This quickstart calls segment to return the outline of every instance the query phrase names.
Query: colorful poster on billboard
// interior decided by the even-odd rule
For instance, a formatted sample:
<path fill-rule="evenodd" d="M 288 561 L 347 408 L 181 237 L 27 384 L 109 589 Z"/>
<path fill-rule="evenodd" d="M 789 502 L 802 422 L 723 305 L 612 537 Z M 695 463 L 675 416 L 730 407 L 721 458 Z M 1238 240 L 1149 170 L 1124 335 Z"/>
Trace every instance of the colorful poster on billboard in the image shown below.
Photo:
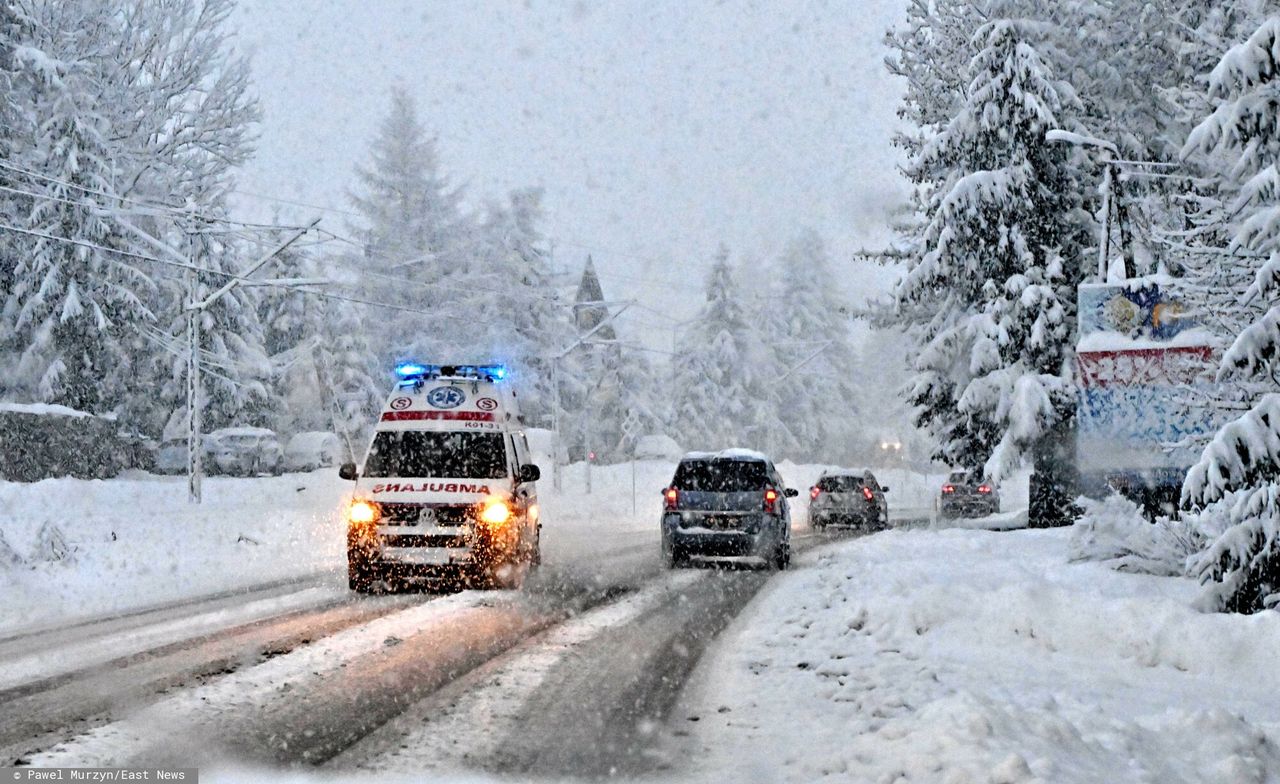
<path fill-rule="evenodd" d="M 1147 278 L 1116 284 L 1087 284 L 1079 287 L 1079 342 L 1077 348 L 1078 417 L 1077 460 L 1085 488 L 1122 476 L 1152 484 L 1179 483 L 1186 468 L 1198 457 L 1200 440 L 1217 428 L 1215 417 L 1201 396 L 1211 392 L 1217 365 L 1216 342 L 1178 297 L 1175 284 L 1167 278 Z"/>

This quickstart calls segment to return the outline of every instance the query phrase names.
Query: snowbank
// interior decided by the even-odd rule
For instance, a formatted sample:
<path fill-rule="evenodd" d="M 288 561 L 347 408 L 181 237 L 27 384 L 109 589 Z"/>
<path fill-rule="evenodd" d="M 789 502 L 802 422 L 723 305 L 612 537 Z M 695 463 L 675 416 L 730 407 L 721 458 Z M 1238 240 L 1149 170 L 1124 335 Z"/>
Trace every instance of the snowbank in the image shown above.
<path fill-rule="evenodd" d="M 1007 532 L 947 531 L 892 531 L 804 555 L 795 570 L 774 580 L 704 658 L 672 722 L 680 726 L 672 753 L 698 767 L 693 780 L 1031 782 L 1157 781 L 1162 782 L 1273 781 L 1280 772 L 1280 703 L 1274 699 L 1280 680 L 1273 653 L 1280 648 L 1280 613 L 1249 617 L 1198 614 L 1188 606 L 1198 587 L 1190 580 L 1122 574 L 1093 563 L 1067 564 L 1065 530 Z"/>
<path fill-rule="evenodd" d="M 112 480 L 51 479 L 29 484 L 0 481 L 0 620 L 0 631 L 116 612 L 288 578 L 345 569 L 345 524 L 342 515 L 351 487 L 331 468 L 308 473 L 256 478 L 211 477 L 205 479 L 202 505 L 188 504 L 186 479 L 131 472 Z M 553 554 L 572 552 L 585 546 L 635 545 L 638 532 L 653 532 L 655 549 L 662 490 L 671 479 L 675 463 L 644 461 L 635 463 L 634 484 L 631 463 L 591 468 L 591 493 L 586 492 L 586 465 L 578 464 L 563 469 L 561 493 L 555 490 L 550 469 L 539 486 L 544 525 L 544 547 Z"/>
<path fill-rule="evenodd" d="M 185 478 L 131 472 L 112 480 L 51 479 L 29 484 L 0 482 L 0 587 L 7 600 L 0 605 L 0 630 L 121 611 L 293 577 L 345 570 L 345 532 L 342 514 L 351 486 L 329 468 L 307 473 L 255 478 L 213 477 L 204 481 L 204 502 L 198 506 L 188 504 Z M 651 460 L 592 467 L 580 463 L 561 468 L 559 492 L 549 458 L 538 458 L 547 468 L 538 487 L 542 510 L 544 551 L 551 561 L 611 548 L 632 547 L 651 541 L 656 550 L 663 489 L 672 481 L 675 461 Z M 901 470 L 881 470 L 876 475 L 890 487 L 890 509 L 896 515 L 904 505 L 927 510 L 941 480 Z M 789 485 L 801 492 L 792 502 L 793 527 L 806 525 L 809 488 L 826 466 L 784 464 L 779 467 Z"/>

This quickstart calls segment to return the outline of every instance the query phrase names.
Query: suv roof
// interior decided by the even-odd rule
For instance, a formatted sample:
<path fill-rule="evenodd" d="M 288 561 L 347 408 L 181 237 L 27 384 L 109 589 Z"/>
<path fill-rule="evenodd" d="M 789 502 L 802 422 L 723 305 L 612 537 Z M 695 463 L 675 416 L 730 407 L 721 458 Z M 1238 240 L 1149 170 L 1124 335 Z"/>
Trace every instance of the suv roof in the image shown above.
<path fill-rule="evenodd" d="M 820 478 L 825 477 L 848 476 L 859 478 L 865 478 L 866 475 L 872 473 L 871 469 L 865 468 L 837 468 L 825 470 L 820 474 Z"/>
<path fill-rule="evenodd" d="M 695 460 L 730 460 L 755 461 L 771 463 L 768 457 L 762 453 L 757 451 L 743 448 L 730 448 L 716 452 L 688 452 L 681 458 L 681 462 Z"/>

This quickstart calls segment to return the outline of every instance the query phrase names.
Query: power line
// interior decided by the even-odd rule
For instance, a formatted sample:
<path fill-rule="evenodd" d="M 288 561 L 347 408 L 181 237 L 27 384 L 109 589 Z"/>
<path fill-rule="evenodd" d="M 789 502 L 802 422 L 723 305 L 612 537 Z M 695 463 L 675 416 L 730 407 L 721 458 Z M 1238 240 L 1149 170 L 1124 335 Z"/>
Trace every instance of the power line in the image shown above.
<path fill-rule="evenodd" d="M 150 202 L 132 197 L 110 193 L 60 179 L 55 177 L 0 161 L 0 168 L 19 173 L 31 177 L 109 199 L 135 204 L 153 211 L 153 214 L 166 214 L 172 217 L 186 217 L 197 218 L 207 222 L 233 224 L 240 226 L 273 230 L 296 230 L 300 227 L 242 221 L 222 216 L 216 217 L 194 212 L 182 206 Z M 55 200 L 71 204 L 79 204 L 55 196 L 5 188 L 34 198 Z M 108 209 L 104 205 L 94 204 L 101 209 Z"/>

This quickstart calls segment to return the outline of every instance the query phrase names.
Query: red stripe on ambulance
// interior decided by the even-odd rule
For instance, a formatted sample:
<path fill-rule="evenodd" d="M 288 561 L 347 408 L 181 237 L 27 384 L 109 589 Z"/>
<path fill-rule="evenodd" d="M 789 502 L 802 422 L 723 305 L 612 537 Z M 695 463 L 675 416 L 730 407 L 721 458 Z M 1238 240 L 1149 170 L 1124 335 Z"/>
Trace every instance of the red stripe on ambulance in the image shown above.
<path fill-rule="evenodd" d="M 381 417 L 381 421 L 447 420 L 462 421 L 495 421 L 494 413 L 482 411 L 385 411 Z"/>

